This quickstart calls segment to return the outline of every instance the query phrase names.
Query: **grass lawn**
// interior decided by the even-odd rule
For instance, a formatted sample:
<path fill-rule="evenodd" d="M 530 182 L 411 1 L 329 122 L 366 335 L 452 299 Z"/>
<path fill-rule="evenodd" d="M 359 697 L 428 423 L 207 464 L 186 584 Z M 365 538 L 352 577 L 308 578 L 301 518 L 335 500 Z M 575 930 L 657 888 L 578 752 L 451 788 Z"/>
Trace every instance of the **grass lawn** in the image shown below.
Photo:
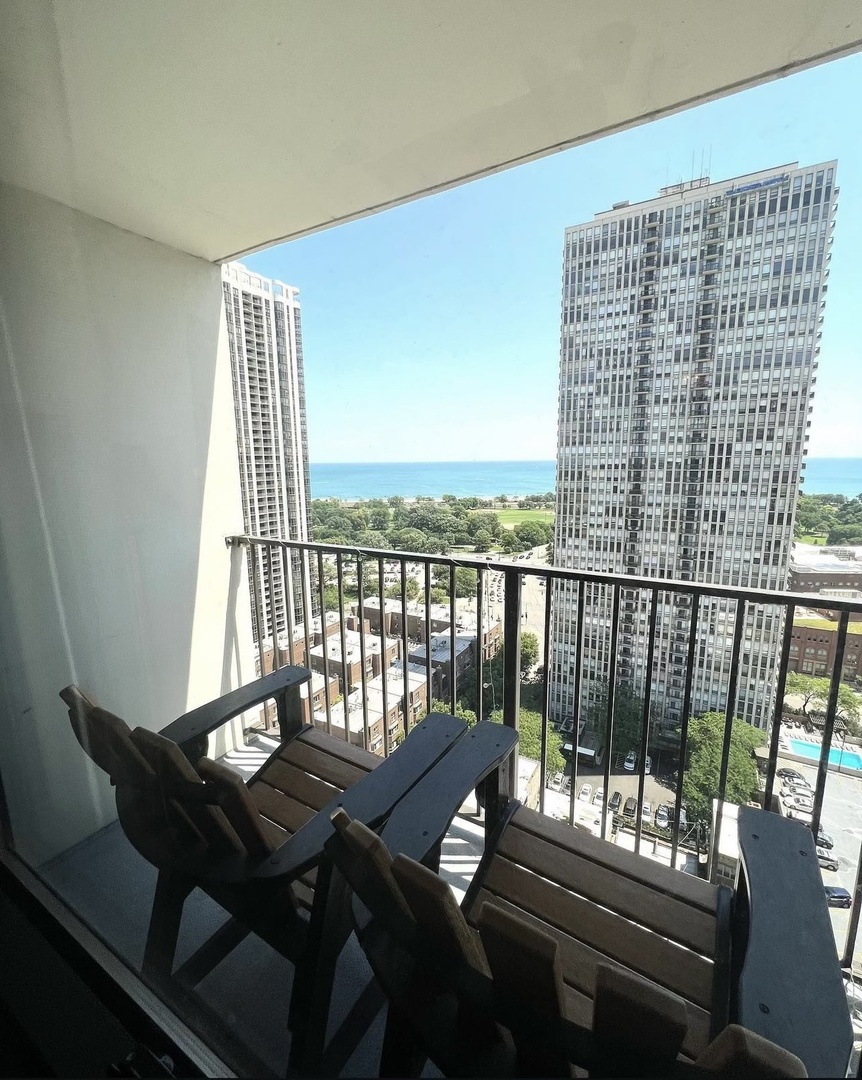
<path fill-rule="evenodd" d="M 825 546 L 827 537 L 823 534 L 804 534 L 799 537 L 799 542 L 819 546 Z"/>
<path fill-rule="evenodd" d="M 833 622 L 826 619 L 806 618 L 793 618 L 794 626 L 798 626 L 824 630 L 837 631 L 838 627 L 838 622 Z M 862 622 L 856 622 L 850 621 L 848 624 L 848 633 L 853 634 L 862 634 Z"/>
<path fill-rule="evenodd" d="M 526 509 L 512 508 L 489 511 L 495 513 L 503 526 L 512 529 L 525 522 L 536 521 L 553 525 L 554 511 L 549 509 Z"/>

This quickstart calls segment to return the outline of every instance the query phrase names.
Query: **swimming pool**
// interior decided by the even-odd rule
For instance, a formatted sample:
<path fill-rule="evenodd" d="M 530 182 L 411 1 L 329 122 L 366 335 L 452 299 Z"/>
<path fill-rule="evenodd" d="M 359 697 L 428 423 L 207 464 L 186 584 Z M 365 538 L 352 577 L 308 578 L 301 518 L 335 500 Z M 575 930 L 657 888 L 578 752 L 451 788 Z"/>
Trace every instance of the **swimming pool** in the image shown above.
<path fill-rule="evenodd" d="M 854 751 L 847 749 L 842 750 L 834 747 L 829 752 L 829 764 L 837 766 L 844 766 L 858 770 L 862 770 L 862 756 Z M 798 756 L 817 761 L 820 757 L 820 746 L 797 739 L 788 739 L 789 745 L 792 752 Z"/>

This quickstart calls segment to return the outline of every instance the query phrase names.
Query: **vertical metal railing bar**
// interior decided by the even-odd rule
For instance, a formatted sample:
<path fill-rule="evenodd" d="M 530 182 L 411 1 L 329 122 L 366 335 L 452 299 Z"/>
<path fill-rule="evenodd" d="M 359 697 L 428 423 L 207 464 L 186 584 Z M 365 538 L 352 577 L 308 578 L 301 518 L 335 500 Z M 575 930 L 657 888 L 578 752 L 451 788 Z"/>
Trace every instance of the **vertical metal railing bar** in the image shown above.
<path fill-rule="evenodd" d="M 303 633 L 305 652 L 304 663 L 307 668 L 311 669 L 311 658 L 310 654 L 311 646 L 310 630 L 311 606 L 309 591 L 310 587 L 311 554 L 309 551 L 300 549 L 300 570 L 303 613 Z"/>
<path fill-rule="evenodd" d="M 841 964 L 843 968 L 852 969 L 854 958 L 856 941 L 862 907 L 862 845 L 860 845 L 855 883 L 853 893 L 852 906 Z"/>
<path fill-rule="evenodd" d="M 388 712 L 387 659 L 387 637 L 385 621 L 385 604 L 384 589 L 385 567 L 384 560 L 381 556 L 378 560 L 378 588 L 380 607 L 380 629 L 381 651 L 380 655 L 383 721 L 384 756 L 388 757 L 390 753 L 389 717 Z M 365 679 L 365 672 L 363 667 L 362 679 Z"/>
<path fill-rule="evenodd" d="M 481 569 L 477 571 L 476 592 L 477 614 L 477 643 L 478 655 L 476 697 L 476 712 L 477 720 L 483 720 L 483 708 L 484 656 L 484 629 L 483 612 L 485 581 L 485 570 Z"/>
<path fill-rule="evenodd" d="M 270 618 L 272 634 L 272 670 L 278 670 L 282 665 L 282 653 L 278 639 L 278 630 L 275 583 L 275 570 L 274 561 L 276 544 L 268 544 L 266 548 L 267 555 L 266 566 L 268 582 L 268 589 L 270 604 Z"/>
<path fill-rule="evenodd" d="M 644 795 L 645 791 L 646 759 L 649 743 L 654 656 L 659 599 L 659 590 L 654 586 L 650 591 L 650 607 L 647 652 L 645 669 L 644 696 L 641 740 L 638 767 L 638 786 L 635 834 L 635 852 L 639 854 L 642 835 Z"/>
<path fill-rule="evenodd" d="M 292 554 L 286 545 L 282 543 L 281 548 L 282 569 L 283 579 L 285 583 L 285 610 L 288 639 L 288 661 L 291 666 L 295 666 L 295 648 L 294 643 L 295 629 L 293 563 Z M 308 688 L 309 716 L 311 715 L 311 687 L 309 683 Z"/>
<path fill-rule="evenodd" d="M 344 617 L 344 599 L 343 556 L 339 552 L 336 556 L 336 566 L 339 610 L 339 632 L 342 660 L 342 668 L 344 675 L 344 692 L 342 702 L 345 720 L 344 731 L 344 740 L 350 743 L 349 716 L 349 694 L 351 689 L 348 674 L 350 667 L 347 661 L 347 652 L 346 631 Z M 323 631 L 326 633 L 326 626 Z"/>
<path fill-rule="evenodd" d="M 457 692 L 457 657 L 456 653 L 457 633 L 456 624 L 457 620 L 456 611 L 456 568 L 454 564 L 450 564 L 449 571 L 449 602 L 450 640 L 450 708 L 453 716 L 456 710 Z"/>
<path fill-rule="evenodd" d="M 612 608 L 610 632 L 609 670 L 605 751 L 604 784 L 605 795 L 602 806 L 601 833 L 603 839 L 607 834 L 607 807 L 610 796 L 610 774 L 613 746 L 613 723 L 615 704 L 616 682 L 617 646 L 620 605 L 620 588 L 612 585 Z"/>
<path fill-rule="evenodd" d="M 410 686 L 408 660 L 408 645 L 407 622 L 408 624 L 406 585 L 406 560 L 400 559 L 400 580 L 401 586 L 400 590 L 402 631 L 401 642 L 403 681 L 403 715 L 404 737 L 410 732 Z"/>
<path fill-rule="evenodd" d="M 331 711 L 329 657 L 324 586 L 323 553 L 319 549 L 317 553 L 318 588 L 320 603 L 320 612 L 323 664 L 324 674 L 325 724 L 327 734 L 331 734 L 332 720 Z M 346 658 L 342 655 L 342 700 L 346 701 L 347 680 L 345 666 Z M 346 721 L 346 707 L 345 709 L 345 723 Z"/>
<path fill-rule="evenodd" d="M 678 781 L 674 809 L 674 820 L 672 832 L 671 866 L 675 868 L 678 850 L 680 822 L 686 761 L 688 732 L 691 706 L 692 689 L 694 677 L 697 642 L 697 629 L 700 598 L 698 594 L 693 594 L 689 628 L 689 634 L 686 673 L 682 707 L 682 718 L 679 753 Z"/>
<path fill-rule="evenodd" d="M 520 573 L 514 568 L 507 568 L 505 572 L 504 643 L 503 723 L 517 731 L 519 726 L 520 700 L 520 655 L 521 589 L 522 581 Z M 508 763 L 507 790 L 500 792 L 514 798 L 517 793 L 517 763 L 518 747 L 516 746 Z"/>
<path fill-rule="evenodd" d="M 432 665 L 431 658 L 431 563 L 425 562 L 424 589 L 425 613 L 425 636 L 426 672 L 428 712 L 431 711 L 433 696 Z"/>
<path fill-rule="evenodd" d="M 731 657 L 731 666 L 725 714 L 725 719 L 715 817 L 713 832 L 710 838 L 710 852 L 708 868 L 708 877 L 711 882 L 714 878 L 723 819 L 723 806 L 726 790 L 733 722 L 737 696 L 742 636 L 747 602 L 741 597 L 736 601 L 736 612 Z"/>
<path fill-rule="evenodd" d="M 783 714 L 784 697 L 792 636 L 795 605 L 790 603 L 785 610 L 785 622 L 776 689 L 776 695 L 767 768 L 767 775 L 764 796 L 764 808 L 770 810 L 777 765 L 779 743 Z"/>
<path fill-rule="evenodd" d="M 363 712 L 363 748 L 370 751 L 370 734 L 367 681 L 365 677 L 366 666 L 365 627 L 365 603 L 363 565 L 362 560 L 358 556 L 357 563 L 359 625 L 359 642 L 360 666 L 362 674 L 361 683 L 362 708 Z"/>
<path fill-rule="evenodd" d="M 586 583 L 582 581 L 578 583 L 578 593 L 576 615 L 575 656 L 576 660 L 573 700 L 573 716 L 571 778 L 569 817 L 569 824 L 574 823 L 574 810 L 577 798 L 579 737 L 583 659 Z"/>
<path fill-rule="evenodd" d="M 832 740 L 843 666 L 849 620 L 849 611 L 843 610 L 839 617 L 834 664 L 831 679 L 822 739 L 821 750 L 814 799 L 811 828 L 815 838 L 818 833 L 828 771 L 829 755 L 832 748 Z"/>
<path fill-rule="evenodd" d="M 543 578 L 545 582 L 544 640 L 543 649 L 543 688 L 541 710 L 540 776 L 539 812 L 544 814 L 547 782 L 548 764 L 548 753 L 550 702 L 550 646 L 551 624 L 551 589 L 549 585 L 549 579 L 546 574 Z"/>
<path fill-rule="evenodd" d="M 258 556 L 255 544 L 249 544 L 248 549 L 252 567 L 252 586 L 254 595 L 252 599 L 255 606 L 255 613 L 257 633 L 257 640 L 259 663 L 259 675 L 264 676 L 264 653 L 265 621 L 262 609 L 263 605 L 262 601 L 260 575 L 258 564 Z"/>

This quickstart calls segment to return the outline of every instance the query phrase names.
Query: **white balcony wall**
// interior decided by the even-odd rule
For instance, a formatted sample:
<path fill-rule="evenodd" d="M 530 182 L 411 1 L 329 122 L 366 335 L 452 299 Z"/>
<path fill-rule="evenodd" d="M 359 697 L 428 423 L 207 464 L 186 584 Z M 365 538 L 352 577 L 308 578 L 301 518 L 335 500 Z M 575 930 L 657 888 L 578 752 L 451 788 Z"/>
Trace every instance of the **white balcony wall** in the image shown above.
<path fill-rule="evenodd" d="M 103 774 L 88 762 L 75 740 L 58 690 L 73 680 L 132 725 L 161 728 L 184 711 L 254 677 L 247 580 L 240 555 L 225 548 L 224 535 L 242 530 L 229 360 L 223 328 L 219 268 L 20 189 L 0 185 L 0 661 L 0 754 L 15 843 L 23 856 L 37 865 L 115 818 L 112 791 Z"/>

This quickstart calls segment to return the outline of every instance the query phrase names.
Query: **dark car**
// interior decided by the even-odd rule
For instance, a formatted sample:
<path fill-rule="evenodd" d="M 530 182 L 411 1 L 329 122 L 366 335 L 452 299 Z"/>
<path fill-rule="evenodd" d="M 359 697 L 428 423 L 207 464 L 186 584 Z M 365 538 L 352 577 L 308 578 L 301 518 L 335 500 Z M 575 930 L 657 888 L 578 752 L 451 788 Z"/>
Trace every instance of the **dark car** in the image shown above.
<path fill-rule="evenodd" d="M 832 837 L 821 830 L 818 831 L 816 841 L 816 845 L 831 851 L 834 846 L 834 841 Z"/>
<path fill-rule="evenodd" d="M 835 886 L 824 886 L 824 889 L 828 906 L 833 907 L 850 908 L 852 905 L 852 898 L 847 889 Z"/>
<path fill-rule="evenodd" d="M 783 779 L 804 780 L 803 775 L 793 768 L 783 767 L 776 771 L 777 776 Z"/>
<path fill-rule="evenodd" d="M 626 799 L 623 810 L 623 815 L 627 817 L 634 818 L 637 810 L 637 799 L 631 796 Z"/>
<path fill-rule="evenodd" d="M 616 813 L 618 812 L 622 801 L 622 797 L 620 791 L 614 791 L 608 803 L 608 808 L 611 812 Z"/>

